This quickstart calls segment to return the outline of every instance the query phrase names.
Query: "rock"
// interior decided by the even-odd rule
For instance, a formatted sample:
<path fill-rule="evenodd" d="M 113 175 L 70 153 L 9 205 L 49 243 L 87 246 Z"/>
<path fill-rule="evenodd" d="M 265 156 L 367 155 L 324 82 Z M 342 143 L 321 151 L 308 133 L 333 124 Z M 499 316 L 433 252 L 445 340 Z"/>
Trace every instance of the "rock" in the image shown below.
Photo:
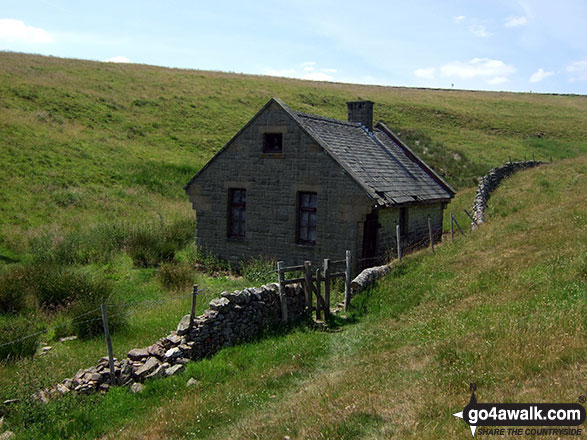
<path fill-rule="evenodd" d="M 182 364 L 177 364 L 173 366 L 166 369 L 165 372 L 165 376 L 171 376 L 176 374 L 184 370 L 185 368 L 186 367 Z"/>
<path fill-rule="evenodd" d="M 62 395 L 64 395 L 71 391 L 66 385 L 59 383 L 61 384 L 57 384 L 56 389 L 56 391 Z"/>
<path fill-rule="evenodd" d="M 134 349 L 128 352 L 128 358 L 134 361 L 139 361 L 149 356 L 149 353 L 147 348 L 144 348 L 140 349 Z"/>
<path fill-rule="evenodd" d="M 163 357 L 167 360 L 170 359 L 174 359 L 182 356 L 183 352 L 179 347 L 172 347 L 174 348 L 170 348 L 167 352 L 166 351 Z"/>
<path fill-rule="evenodd" d="M 145 376 L 145 380 L 153 379 L 155 378 L 162 377 L 164 373 L 164 369 L 160 364 L 154 371 Z"/>
<path fill-rule="evenodd" d="M 8 399 L 3 402 L 4 405 L 9 405 L 16 404 L 20 402 L 20 399 Z"/>
<path fill-rule="evenodd" d="M 105 383 L 104 383 L 99 386 L 99 390 L 103 392 L 107 392 L 109 390 L 110 386 L 109 384 Z"/>
<path fill-rule="evenodd" d="M 0 428 L 2 428 L 4 420 L 4 417 L 0 417 Z"/>
<path fill-rule="evenodd" d="M 15 434 L 13 432 L 9 431 L 5 431 L 5 432 L 0 434 L 0 440 L 6 440 L 13 439 Z"/>
<path fill-rule="evenodd" d="M 101 374 L 96 372 L 94 373 L 89 372 L 84 375 L 83 380 L 87 382 L 97 382 L 101 381 L 102 377 L 102 375 Z"/>
<path fill-rule="evenodd" d="M 33 399 L 39 401 L 44 404 L 46 404 L 49 402 L 49 398 L 45 391 L 46 390 L 40 390 L 35 393 L 32 396 Z"/>
<path fill-rule="evenodd" d="M 144 391 L 145 387 L 143 384 L 136 382 L 132 384 L 131 388 L 131 392 L 134 394 L 142 393 Z"/>
<path fill-rule="evenodd" d="M 180 336 L 176 334 L 170 334 L 166 339 L 173 345 L 178 345 L 180 344 L 182 339 L 181 336 Z"/>
<path fill-rule="evenodd" d="M 121 369 L 118 378 L 118 384 L 122 386 L 129 384 L 132 379 L 132 368 L 130 364 L 126 364 L 125 366 L 121 367 Z"/>
<path fill-rule="evenodd" d="M 73 335 L 74 336 L 63 337 L 59 339 L 59 343 L 60 341 L 61 343 L 70 341 L 78 339 L 77 338 L 77 336 Z"/>
<path fill-rule="evenodd" d="M 154 356 L 159 358 L 163 358 L 167 350 L 166 347 L 159 342 L 157 342 L 148 348 L 148 351 L 151 356 Z"/>
<path fill-rule="evenodd" d="M 223 310 L 229 306 L 230 302 L 227 298 L 220 297 L 222 298 L 216 298 L 210 301 L 209 306 L 210 310 L 222 311 Z"/>
<path fill-rule="evenodd" d="M 178 325 L 177 330 L 177 334 L 181 336 L 187 333 L 190 329 L 190 315 L 185 315 L 181 320 Z"/>
<path fill-rule="evenodd" d="M 190 362 L 189 361 L 189 360 L 183 357 L 179 357 L 175 359 L 174 362 L 176 365 L 179 364 L 184 365 Z"/>
<path fill-rule="evenodd" d="M 160 365 L 159 361 L 154 357 L 149 357 L 143 366 L 137 369 L 134 373 L 135 377 L 141 379 L 154 372 Z"/>
<path fill-rule="evenodd" d="M 186 383 L 186 387 L 194 387 L 199 385 L 199 381 L 195 379 L 192 377 L 190 377 Z"/>

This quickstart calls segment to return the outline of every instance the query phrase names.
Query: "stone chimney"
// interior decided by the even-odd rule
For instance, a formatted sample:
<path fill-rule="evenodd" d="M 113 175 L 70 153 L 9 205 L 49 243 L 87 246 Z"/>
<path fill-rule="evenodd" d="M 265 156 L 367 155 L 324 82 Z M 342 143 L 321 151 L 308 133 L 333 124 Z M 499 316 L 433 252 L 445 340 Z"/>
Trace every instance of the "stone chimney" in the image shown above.
<path fill-rule="evenodd" d="M 348 112 L 348 121 L 362 124 L 365 128 L 372 132 L 373 128 L 373 101 L 354 101 L 352 102 L 347 102 Z"/>

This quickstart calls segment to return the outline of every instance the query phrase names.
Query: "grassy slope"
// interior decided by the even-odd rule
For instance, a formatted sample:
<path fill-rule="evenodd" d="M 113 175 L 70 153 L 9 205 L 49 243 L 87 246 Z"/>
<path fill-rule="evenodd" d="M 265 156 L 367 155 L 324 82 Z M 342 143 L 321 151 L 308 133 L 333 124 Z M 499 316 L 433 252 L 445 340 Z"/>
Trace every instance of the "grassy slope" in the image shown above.
<path fill-rule="evenodd" d="M 345 85 L 130 65 L 116 65 L 0 52 L 0 213 L 0 261 L 30 258 L 29 240 L 48 231 L 57 243 L 70 230 L 87 230 L 100 223 L 183 218 L 194 216 L 182 190 L 182 184 L 272 96 L 280 96 L 294 109 L 345 119 L 345 101 L 362 97 L 376 101 L 376 117 L 415 142 L 411 144 L 455 185 L 467 187 L 481 171 L 504 160 L 508 155 L 563 158 L 587 151 L 587 127 L 582 123 L 587 107 L 586 97 L 424 90 Z M 222 413 L 239 414 L 231 402 L 236 384 L 228 379 L 235 371 L 251 380 L 242 388 L 248 399 L 241 412 L 249 418 L 252 405 L 265 408 L 273 388 L 281 394 L 294 383 L 322 375 L 321 369 L 345 364 L 335 354 L 340 343 L 355 355 L 364 336 L 380 331 L 371 321 L 379 316 L 372 307 L 368 316 L 340 336 L 300 331 L 226 353 L 211 361 L 191 366 L 191 373 L 210 383 L 209 396 L 198 394 L 198 403 Z M 174 379 L 161 385 L 153 384 L 153 391 L 134 413 L 125 405 L 135 401 L 121 390 L 106 398 L 83 398 L 79 409 L 74 398 L 43 409 L 19 409 L 16 417 L 31 417 L 26 423 L 51 434 L 51 428 L 43 424 L 43 411 L 56 412 L 45 420 L 53 424 L 61 411 L 72 415 L 54 429 L 69 427 L 80 436 L 85 422 L 94 426 L 85 433 L 90 437 L 109 428 L 100 412 L 88 415 L 88 400 L 96 401 L 95 411 L 112 412 L 115 426 L 124 426 L 125 417 L 141 426 L 143 417 L 152 418 L 152 407 L 183 393 L 183 379 Z M 55 382 L 94 362 L 103 352 L 101 339 L 56 346 L 50 355 L 0 366 L 0 389 L 2 397 L 26 396 L 36 389 Z M 117 301 L 156 299 L 168 294 L 154 278 L 155 269 L 135 269 L 126 254 L 120 253 L 107 262 L 87 266 L 90 271 L 116 281 Z M 144 345 L 172 327 L 188 307 L 186 299 L 168 302 L 163 308 L 133 311 L 129 331 L 114 336 L 118 356 L 132 347 Z M 240 285 L 243 281 L 202 279 L 198 282 L 218 291 Z M 471 204 L 473 190 L 467 188 L 450 207 L 457 213 Z M 355 413 L 348 429 L 380 423 Z M 62 317 L 35 316 L 53 325 Z M 541 181 L 539 189 L 553 191 L 552 183 Z M 372 298 L 385 298 L 386 289 L 378 289 Z M 363 360 L 377 371 L 377 358 Z M 272 372 L 259 381 L 257 376 L 268 367 Z M 220 393 L 222 397 L 214 406 L 209 400 Z M 458 214 L 461 225 L 467 223 L 464 214 Z M 323 425 L 326 433 L 339 427 Z M 249 429 L 262 432 L 265 428 L 255 425 Z M 181 424 L 177 431 L 185 434 L 186 424 Z M 216 382 L 226 383 L 226 388 L 216 388 Z M 233 357 L 243 364 L 234 368 Z M 216 417 L 208 417 L 209 423 L 216 423 Z M 257 350 L 266 354 L 257 359 Z M 126 416 L 114 417 L 121 410 Z M 277 347 L 274 356 L 267 353 Z"/>
<path fill-rule="evenodd" d="M 370 438 L 464 438 L 470 435 L 464 423 L 451 416 L 468 402 L 468 383 L 476 381 L 479 401 L 540 402 L 573 402 L 584 390 L 587 318 L 587 160 L 585 156 L 517 174 L 506 181 L 490 200 L 490 221 L 475 233 L 438 247 L 435 256 L 426 251 L 410 256 L 375 288 L 353 299 L 355 321 L 340 320 L 339 332 L 328 333 L 299 328 L 285 335 L 276 335 L 253 344 L 226 349 L 210 360 L 190 364 L 185 375 L 149 383 L 145 393 L 137 397 L 122 388 L 105 396 L 71 397 L 48 404 L 21 406 L 7 418 L 8 426 L 29 438 L 150 438 L 280 438 L 343 439 Z M 201 381 L 197 387 L 186 389 L 184 384 L 190 375 Z"/>
<path fill-rule="evenodd" d="M 414 131 L 429 136 L 433 142 L 426 146 L 413 144 L 438 170 L 445 172 L 452 183 L 461 187 L 470 186 L 481 171 L 506 160 L 508 156 L 569 157 L 587 150 L 587 128 L 583 122 L 587 109 L 587 97 L 573 96 L 424 90 L 401 88 L 347 85 L 133 65 L 112 64 L 0 52 L 0 160 L 3 165 L 0 174 L 1 248 L 8 256 L 17 256 L 27 252 L 28 239 L 43 230 L 86 228 L 91 224 L 117 219 L 156 218 L 159 213 L 167 217 L 192 215 L 181 186 L 272 96 L 280 96 L 294 109 L 346 119 L 346 100 L 361 98 L 376 101 L 375 116 L 408 137 Z"/>

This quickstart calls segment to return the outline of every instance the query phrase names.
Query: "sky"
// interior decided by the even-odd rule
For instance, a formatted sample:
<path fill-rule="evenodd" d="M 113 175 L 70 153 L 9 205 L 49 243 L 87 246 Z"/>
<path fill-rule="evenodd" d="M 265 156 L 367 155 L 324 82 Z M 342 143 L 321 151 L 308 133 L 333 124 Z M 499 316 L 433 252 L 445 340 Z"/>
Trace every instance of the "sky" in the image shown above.
<path fill-rule="evenodd" d="M 0 0 L 0 50 L 13 51 L 112 62 L 125 62 L 184 68 L 279 76 L 325 81 L 432 88 L 587 94 L 587 0 L 389 0 L 385 1 L 257 0 L 252 1 L 208 0 L 127 1 Z"/>

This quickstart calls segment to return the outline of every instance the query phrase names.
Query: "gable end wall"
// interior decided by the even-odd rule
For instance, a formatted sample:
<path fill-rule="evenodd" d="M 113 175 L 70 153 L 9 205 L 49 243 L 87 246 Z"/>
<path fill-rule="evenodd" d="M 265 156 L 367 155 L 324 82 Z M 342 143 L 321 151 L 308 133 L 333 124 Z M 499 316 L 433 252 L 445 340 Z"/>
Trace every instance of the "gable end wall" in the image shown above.
<path fill-rule="evenodd" d="M 188 193 L 197 215 L 196 244 L 237 265 L 241 260 L 263 256 L 284 260 L 287 265 L 300 264 L 307 259 L 317 264 L 324 258 L 343 259 L 347 248 L 356 256 L 360 255 L 363 229 L 362 224 L 372 204 L 362 188 L 309 136 L 298 125 L 279 105 L 273 103 L 243 130 L 222 153 L 217 156 L 189 186 Z M 318 193 L 317 224 L 317 241 L 315 245 L 296 244 L 297 196 L 299 191 L 310 191 Z M 230 188 L 245 188 L 247 192 L 247 214 L 246 237 L 240 240 L 227 238 L 228 193 Z M 283 150 L 281 154 L 266 154 L 262 153 L 264 132 L 283 132 Z"/>

